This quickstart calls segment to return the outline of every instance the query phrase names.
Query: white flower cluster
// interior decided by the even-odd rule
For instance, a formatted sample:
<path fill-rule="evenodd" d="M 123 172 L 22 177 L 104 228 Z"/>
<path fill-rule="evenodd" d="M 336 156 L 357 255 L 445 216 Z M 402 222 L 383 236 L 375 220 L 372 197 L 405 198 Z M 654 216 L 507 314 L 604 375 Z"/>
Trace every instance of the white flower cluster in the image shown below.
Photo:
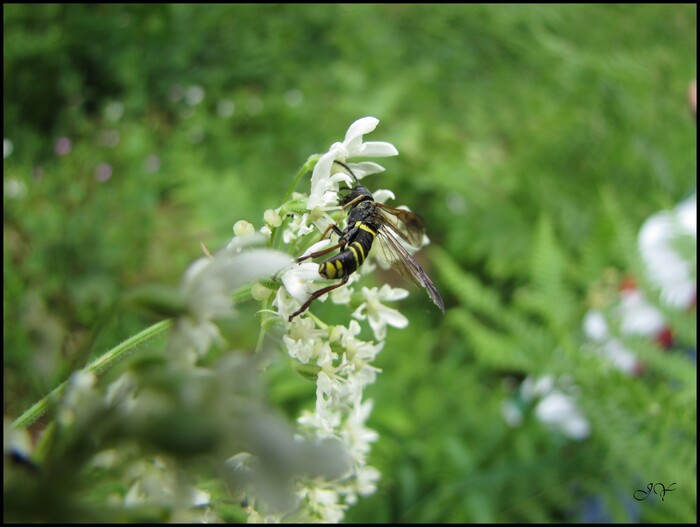
<path fill-rule="evenodd" d="M 646 275 L 653 288 L 657 290 L 661 303 L 674 310 L 688 310 L 696 303 L 696 244 L 697 226 L 696 195 L 694 194 L 672 211 L 662 211 L 651 216 L 643 225 L 638 236 L 638 246 Z M 591 347 L 608 360 L 613 367 L 630 375 L 639 373 L 642 367 L 637 355 L 624 344 L 622 338 L 613 334 L 609 325 L 618 327 L 621 335 L 633 335 L 650 337 L 663 345 L 672 337 L 663 313 L 643 292 L 631 283 L 620 291 L 619 299 L 612 309 L 613 324 L 609 324 L 604 312 L 598 309 L 591 309 L 586 315 L 584 321 L 584 332 L 591 342 Z"/>
<path fill-rule="evenodd" d="M 590 433 L 590 426 L 588 421 L 577 406 L 578 389 L 568 378 L 556 379 L 551 374 L 537 378 L 529 377 L 522 382 L 517 400 L 505 400 L 502 406 L 502 414 L 507 424 L 512 427 L 516 427 L 522 424 L 524 416 L 524 406 L 534 404 L 534 414 L 537 419 L 550 430 L 554 430 L 571 439 L 580 440 L 587 438 Z"/>
<path fill-rule="evenodd" d="M 670 308 L 680 310 L 693 308 L 696 301 L 696 233 L 697 229 L 696 198 L 695 193 L 672 211 L 663 211 L 652 216 L 643 224 L 638 237 L 638 246 L 648 280 L 658 290 L 660 301 Z M 596 351 L 614 368 L 630 375 L 637 375 L 643 368 L 637 354 L 624 343 L 624 335 L 645 336 L 667 346 L 671 334 L 661 310 L 648 299 L 644 292 L 632 284 L 625 284 L 610 311 L 611 324 L 602 309 L 590 309 L 583 319 L 583 332 L 588 340 L 582 349 Z M 590 424 L 576 404 L 578 389 L 568 380 L 545 376 L 537 378 L 528 377 L 522 384 L 516 398 L 503 402 L 502 415 L 511 427 L 519 426 L 523 419 L 523 406 L 536 400 L 534 414 L 541 423 L 574 440 L 584 440 L 590 433 Z M 619 329 L 618 336 L 611 327 Z"/>
<path fill-rule="evenodd" d="M 255 247 L 264 241 L 264 237 L 254 232 L 254 228 L 248 222 L 238 222 L 234 227 L 235 236 L 225 249 L 211 257 L 203 257 L 195 261 L 187 270 L 181 288 L 181 293 L 187 309 L 187 314 L 179 317 L 176 322 L 175 335 L 170 340 L 170 355 L 181 358 L 192 364 L 209 349 L 212 343 L 222 341 L 215 321 L 232 313 L 231 293 L 238 288 L 257 279 L 271 276 L 290 262 L 289 256 L 284 253 Z"/>
<path fill-rule="evenodd" d="M 376 267 L 368 260 L 351 277 L 346 285 L 319 299 L 324 302 L 328 296 L 334 304 L 349 305 L 353 297 L 361 299 L 351 315 L 352 319 L 347 325 L 328 325 L 306 311 L 288 322 L 288 317 L 298 309 L 314 292 L 322 287 L 318 263 L 305 262 L 291 266 L 280 276 L 283 286 L 279 288 L 272 304 L 285 326 L 283 341 L 290 356 L 314 373 L 316 382 L 316 403 L 313 411 L 304 412 L 298 420 L 301 430 L 318 438 L 333 438 L 341 441 L 349 456 L 351 468 L 339 481 L 307 481 L 298 483 L 297 496 L 306 521 L 338 522 L 343 518 L 345 508 L 355 502 L 359 496 L 371 494 L 379 477 L 378 471 L 367 465 L 370 444 L 377 439 L 377 433 L 364 426 L 372 407 L 371 401 L 363 400 L 364 388 L 375 381 L 378 369 L 371 365 L 383 346 L 387 326 L 402 328 L 407 326 L 408 320 L 395 309 L 383 304 L 407 297 L 408 291 L 387 286 L 356 289 L 355 284 Z M 339 185 L 353 186 L 354 182 L 336 161 L 346 164 L 357 179 L 385 170 L 380 165 L 370 162 L 347 163 L 353 157 L 380 157 L 398 155 L 397 151 L 391 144 L 383 142 L 363 142 L 363 136 L 375 129 L 379 120 L 366 116 L 350 126 L 342 143 L 334 143 L 327 153 L 320 156 L 313 170 L 309 196 L 295 195 L 294 200 L 305 204 L 305 211 L 297 215 L 283 227 L 283 241 L 290 244 L 314 231 L 322 234 L 333 221 L 328 212 L 337 209 Z M 370 341 L 359 339 L 362 321 L 367 321 L 375 340 Z M 251 520 L 279 520 L 284 519 L 251 511 Z M 323 240 L 308 248 L 305 255 L 320 250 L 331 242 Z M 392 195 L 385 190 L 379 195 Z"/>
<path fill-rule="evenodd" d="M 374 270 L 373 261 L 367 261 L 341 286 L 328 295 L 334 304 L 350 306 L 347 325 L 326 324 L 307 310 L 289 321 L 289 317 L 311 296 L 322 279 L 317 263 L 294 264 L 291 257 L 334 221 L 329 212 L 338 210 L 337 197 L 340 183 L 351 186 L 355 183 L 341 168 L 346 165 L 358 180 L 384 168 L 373 162 L 348 163 L 349 158 L 393 156 L 399 152 L 387 142 L 363 142 L 363 136 L 375 128 L 379 120 L 368 116 L 351 124 L 343 142 L 333 144 L 327 153 L 307 161 L 308 168 L 315 159 L 309 195 L 296 194 L 278 209 L 265 212 L 265 225 L 258 233 L 251 223 L 240 221 L 234 225 L 234 238 L 223 250 L 195 261 L 186 272 L 180 288 L 147 298 L 174 318 L 165 359 L 156 376 L 147 365 L 125 372 L 107 387 L 97 385 L 95 375 L 87 369 L 73 376 L 57 408 L 57 424 L 65 429 L 92 430 L 91 419 L 109 421 L 128 443 L 110 442 L 105 450 L 97 439 L 90 463 L 95 467 L 121 475 L 124 492 L 109 496 L 110 504 L 128 510 L 155 505 L 171 521 L 218 520 L 210 494 L 192 485 L 197 478 L 180 463 L 178 448 L 197 448 L 197 440 L 213 441 L 202 448 L 218 458 L 226 456 L 224 480 L 231 495 L 244 498 L 249 521 L 339 522 L 357 498 L 374 492 L 380 473 L 367 463 L 371 445 L 379 436 L 366 425 L 373 403 L 364 397 L 364 388 L 373 383 L 379 370 L 372 364 L 384 345 L 388 326 L 405 328 L 409 322 L 397 309 L 384 305 L 407 297 L 407 291 L 390 287 L 356 287 L 362 276 Z M 275 310 L 263 309 L 263 329 L 270 318 L 283 330 L 282 341 L 301 372 L 316 381 L 315 408 L 302 414 L 294 427 L 266 407 L 256 376 L 265 360 L 232 351 L 212 368 L 199 364 L 214 344 L 225 344 L 219 330 L 222 320 L 235 315 L 232 299 L 240 294 L 254 297 Z M 20 455 L 27 451 L 27 437 L 19 434 L 7 435 L 4 449 Z M 147 441 L 164 448 L 141 451 L 138 445 Z M 153 423 L 156 416 L 174 427 L 173 431 Z M 309 247 L 309 253 L 329 244 L 324 240 Z M 388 191 L 377 191 L 378 200 L 393 195 Z M 262 246 L 280 246 L 284 241 L 286 252 Z M 273 298 L 276 275 L 280 284 Z M 360 338 L 363 330 L 374 338 Z M 112 428 L 103 426 L 106 439 Z"/>
<path fill-rule="evenodd" d="M 108 448 L 100 451 L 91 458 L 92 469 L 113 471 L 120 474 L 126 494 L 115 492 L 106 497 L 111 506 L 121 506 L 127 509 L 137 509 L 142 506 L 157 507 L 169 512 L 169 520 L 176 523 L 207 522 L 213 520 L 209 493 L 193 486 L 182 478 L 177 465 L 173 460 L 156 455 L 146 455 L 134 446 L 122 445 L 118 448 Z M 123 374 L 108 386 L 105 392 L 98 390 L 96 376 L 82 369 L 74 373 L 70 379 L 58 410 L 57 418 L 62 427 L 81 426 L 107 415 L 110 409 L 119 408 L 119 413 L 127 419 L 141 411 L 151 411 L 138 394 L 139 387 L 128 372 Z"/>

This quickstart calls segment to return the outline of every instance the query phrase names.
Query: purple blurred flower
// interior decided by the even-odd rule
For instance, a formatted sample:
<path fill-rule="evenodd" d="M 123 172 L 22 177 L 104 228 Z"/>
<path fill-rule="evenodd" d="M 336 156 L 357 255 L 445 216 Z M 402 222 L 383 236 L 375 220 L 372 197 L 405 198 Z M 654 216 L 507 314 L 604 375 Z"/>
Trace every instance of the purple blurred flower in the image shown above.
<path fill-rule="evenodd" d="M 64 136 L 57 139 L 54 146 L 54 150 L 56 154 L 60 156 L 64 156 L 68 154 L 72 149 L 72 143 L 69 138 Z"/>
<path fill-rule="evenodd" d="M 110 164 L 104 163 L 100 163 L 97 168 L 95 174 L 95 178 L 99 181 L 104 182 L 110 179 L 112 175 L 113 170 Z"/>

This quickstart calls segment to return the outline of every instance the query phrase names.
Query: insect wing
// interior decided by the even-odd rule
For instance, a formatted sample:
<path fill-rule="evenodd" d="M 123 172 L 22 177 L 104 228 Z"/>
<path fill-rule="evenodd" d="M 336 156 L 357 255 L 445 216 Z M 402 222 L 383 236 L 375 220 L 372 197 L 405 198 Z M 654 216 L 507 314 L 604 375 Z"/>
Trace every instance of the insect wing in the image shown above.
<path fill-rule="evenodd" d="M 391 267 L 404 277 L 411 280 L 418 285 L 426 289 L 429 296 L 442 312 L 445 312 L 444 303 L 437 289 L 431 280 L 417 262 L 406 250 L 401 244 L 399 240 L 390 232 L 386 225 L 382 225 L 377 234 L 378 247 L 382 257 L 389 263 Z"/>
<path fill-rule="evenodd" d="M 425 226 L 423 221 L 419 215 L 407 210 L 394 208 L 380 203 L 375 203 L 382 216 L 383 223 L 410 245 L 415 248 L 421 248 L 425 232 Z"/>

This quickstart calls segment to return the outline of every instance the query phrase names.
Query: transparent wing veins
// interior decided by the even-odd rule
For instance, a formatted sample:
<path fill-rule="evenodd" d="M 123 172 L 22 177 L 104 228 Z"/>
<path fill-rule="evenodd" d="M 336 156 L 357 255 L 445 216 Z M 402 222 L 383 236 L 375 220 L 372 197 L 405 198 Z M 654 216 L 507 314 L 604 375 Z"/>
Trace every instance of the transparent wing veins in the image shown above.
<path fill-rule="evenodd" d="M 390 230 L 388 224 L 384 224 L 380 228 L 377 234 L 377 244 L 382 256 L 391 266 L 391 267 L 405 278 L 409 279 L 419 286 L 425 288 L 432 301 L 444 312 L 444 303 L 437 289 L 431 280 L 413 257 L 406 250 L 392 233 L 395 232 L 400 236 L 406 240 L 405 236 L 401 232 L 397 232 L 392 225 Z"/>

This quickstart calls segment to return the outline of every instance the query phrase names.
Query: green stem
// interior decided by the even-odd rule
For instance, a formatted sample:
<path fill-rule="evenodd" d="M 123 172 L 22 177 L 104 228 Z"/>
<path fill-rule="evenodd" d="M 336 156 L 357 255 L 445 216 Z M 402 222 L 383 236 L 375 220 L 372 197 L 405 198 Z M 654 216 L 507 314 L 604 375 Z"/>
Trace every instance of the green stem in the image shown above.
<path fill-rule="evenodd" d="M 308 158 L 293 178 L 282 201 L 285 207 L 289 203 L 292 195 L 299 182 L 308 172 L 312 170 L 320 158 L 321 154 L 314 154 Z M 283 213 L 283 223 L 275 229 L 272 236 L 271 245 L 272 248 L 279 249 L 280 241 L 280 233 L 282 230 L 285 221 L 288 221 L 287 215 Z"/>
<path fill-rule="evenodd" d="M 305 163 L 301 167 L 293 178 L 282 201 L 284 204 L 288 203 L 295 189 L 298 185 L 300 181 L 308 172 L 312 170 L 320 158 L 321 154 L 314 154 L 309 157 Z M 261 327 L 256 346 L 256 353 L 260 352 L 263 344 L 266 332 L 264 328 Z M 280 233 L 282 226 L 276 228 L 273 235 L 272 244 L 272 248 L 278 248 L 279 245 Z M 262 309 L 264 310 L 269 308 L 270 302 L 269 298 L 262 302 Z"/>
<path fill-rule="evenodd" d="M 172 318 L 157 323 L 124 341 L 87 365 L 84 370 L 97 375 L 101 374 L 133 351 L 139 346 L 171 327 L 173 323 Z M 19 429 L 26 428 L 44 414 L 48 409 L 51 403 L 61 395 L 69 383 L 67 379 L 46 396 L 36 403 L 13 422 L 12 429 Z"/>
<path fill-rule="evenodd" d="M 311 171 L 318 161 L 322 155 L 318 154 L 315 154 L 310 156 L 294 177 L 282 201 L 284 203 L 290 200 L 291 196 L 298 184 L 301 179 L 307 172 Z"/>

